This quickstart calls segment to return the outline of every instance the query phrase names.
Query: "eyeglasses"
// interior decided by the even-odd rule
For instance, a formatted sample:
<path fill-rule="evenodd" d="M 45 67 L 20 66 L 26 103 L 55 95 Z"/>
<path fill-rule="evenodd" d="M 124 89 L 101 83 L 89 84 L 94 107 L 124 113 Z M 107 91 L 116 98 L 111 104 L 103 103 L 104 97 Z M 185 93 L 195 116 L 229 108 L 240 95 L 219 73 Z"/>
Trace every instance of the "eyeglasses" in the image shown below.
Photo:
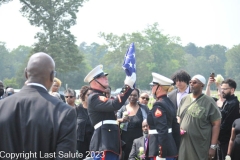
<path fill-rule="evenodd" d="M 221 90 L 227 90 L 232 88 L 221 88 Z"/>
<path fill-rule="evenodd" d="M 198 83 L 197 81 L 189 81 L 189 84 L 193 84 L 194 85 Z"/>
<path fill-rule="evenodd" d="M 149 101 L 149 98 L 145 97 L 140 97 L 144 100 L 147 99 L 145 100 Z"/>
<path fill-rule="evenodd" d="M 65 98 L 73 98 L 75 96 L 65 96 Z"/>
<path fill-rule="evenodd" d="M 7 95 L 9 96 L 13 94 L 12 92 L 8 92 Z"/>

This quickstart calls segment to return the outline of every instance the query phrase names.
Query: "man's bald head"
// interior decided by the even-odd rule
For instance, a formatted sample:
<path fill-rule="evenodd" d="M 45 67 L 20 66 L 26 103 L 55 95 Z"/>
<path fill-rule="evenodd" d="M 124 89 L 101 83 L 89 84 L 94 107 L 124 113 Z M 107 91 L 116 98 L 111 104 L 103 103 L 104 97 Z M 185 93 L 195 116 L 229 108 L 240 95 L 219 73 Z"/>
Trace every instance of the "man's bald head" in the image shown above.
<path fill-rule="evenodd" d="M 48 55 L 48 54 L 41 52 L 37 53 L 36 53 L 31 56 L 28 62 L 27 67 L 25 71 L 25 75 L 28 81 L 28 83 L 38 83 L 44 85 L 48 90 L 51 86 L 53 81 L 55 69 L 55 63 L 51 56 Z"/>

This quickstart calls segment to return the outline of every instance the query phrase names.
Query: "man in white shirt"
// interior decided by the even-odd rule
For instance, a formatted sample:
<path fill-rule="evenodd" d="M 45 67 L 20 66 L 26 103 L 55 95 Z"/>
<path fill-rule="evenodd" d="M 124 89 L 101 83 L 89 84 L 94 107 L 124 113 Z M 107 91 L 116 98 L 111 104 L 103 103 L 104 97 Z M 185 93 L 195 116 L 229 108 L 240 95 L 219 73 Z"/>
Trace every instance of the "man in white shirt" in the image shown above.
<path fill-rule="evenodd" d="M 172 84 L 176 86 L 176 89 L 172 91 L 168 94 L 169 99 L 172 101 L 177 111 L 178 108 L 182 98 L 186 96 L 186 95 L 190 93 L 189 82 L 191 79 L 190 75 L 185 71 L 183 70 L 178 70 L 180 71 L 175 72 L 172 77 L 171 79 L 173 80 L 174 84 Z"/>

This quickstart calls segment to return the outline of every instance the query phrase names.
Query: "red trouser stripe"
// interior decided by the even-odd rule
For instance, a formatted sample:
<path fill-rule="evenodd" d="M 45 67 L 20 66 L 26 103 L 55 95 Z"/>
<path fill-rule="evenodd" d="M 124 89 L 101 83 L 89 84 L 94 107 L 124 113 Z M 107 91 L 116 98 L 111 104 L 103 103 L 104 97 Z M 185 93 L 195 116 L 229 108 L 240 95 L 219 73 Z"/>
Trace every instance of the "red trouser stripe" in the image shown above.
<path fill-rule="evenodd" d="M 100 160 L 105 160 L 106 152 L 105 150 L 102 156 L 102 159 Z"/>

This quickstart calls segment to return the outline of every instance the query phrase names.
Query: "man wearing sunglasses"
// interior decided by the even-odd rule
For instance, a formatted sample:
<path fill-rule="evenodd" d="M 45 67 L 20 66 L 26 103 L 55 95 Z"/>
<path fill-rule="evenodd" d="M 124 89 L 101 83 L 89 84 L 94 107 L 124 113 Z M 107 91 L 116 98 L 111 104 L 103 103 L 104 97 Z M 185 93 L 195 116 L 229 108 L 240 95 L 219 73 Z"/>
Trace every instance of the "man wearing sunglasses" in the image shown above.
<path fill-rule="evenodd" d="M 149 99 L 149 95 L 145 92 L 143 93 L 141 93 L 139 100 L 140 103 L 145 105 L 148 106 Z"/>
<path fill-rule="evenodd" d="M 136 81 L 136 77 L 126 77 L 122 91 L 113 99 L 107 97 L 108 88 L 109 86 L 107 74 L 103 72 L 103 65 L 99 65 L 87 74 L 83 82 L 88 82 L 93 92 L 89 95 L 88 100 L 88 112 L 91 122 L 95 129 L 90 143 L 90 147 L 91 155 L 95 160 L 118 160 L 121 153 L 121 144 L 119 127 L 115 115 L 115 111 L 119 110 L 124 104 L 127 99 L 131 93 L 133 89 L 133 85 Z"/>
<path fill-rule="evenodd" d="M 65 100 L 67 104 L 73 107 L 77 107 L 76 103 L 75 105 L 76 96 L 76 92 L 72 89 L 69 88 L 64 91 Z"/>
<path fill-rule="evenodd" d="M 177 113 L 178 119 L 179 117 L 180 128 L 186 132 L 181 136 L 181 140 L 179 152 L 179 156 L 178 160 L 203 160 L 214 159 L 215 151 L 217 147 L 217 141 L 219 133 L 221 120 L 221 115 L 219 110 L 215 102 L 212 97 L 207 96 L 202 93 L 206 80 L 202 75 L 196 75 L 192 77 L 190 83 L 189 81 L 191 91 L 192 93 L 185 96 L 180 103 Z"/>

